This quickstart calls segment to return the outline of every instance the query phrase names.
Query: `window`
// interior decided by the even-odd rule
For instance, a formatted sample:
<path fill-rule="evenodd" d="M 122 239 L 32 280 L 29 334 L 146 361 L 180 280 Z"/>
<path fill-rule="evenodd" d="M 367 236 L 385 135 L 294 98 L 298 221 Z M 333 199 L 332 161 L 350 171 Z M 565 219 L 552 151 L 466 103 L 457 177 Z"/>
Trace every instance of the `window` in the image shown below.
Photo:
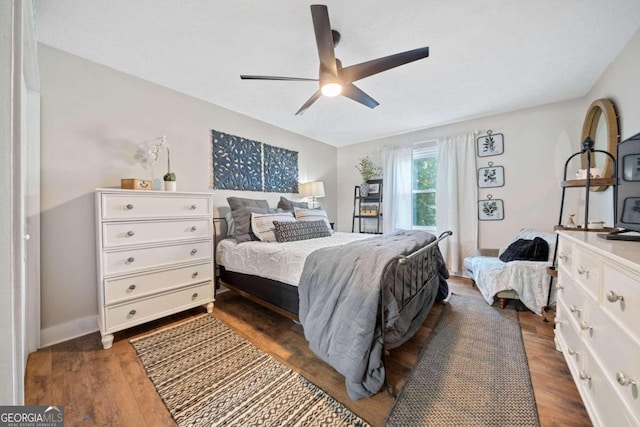
<path fill-rule="evenodd" d="M 415 228 L 426 229 L 435 232 L 436 224 L 436 205 L 435 201 L 436 189 L 437 165 L 437 148 L 436 141 L 431 141 L 414 147 L 413 152 L 412 178 L 413 226 Z"/>

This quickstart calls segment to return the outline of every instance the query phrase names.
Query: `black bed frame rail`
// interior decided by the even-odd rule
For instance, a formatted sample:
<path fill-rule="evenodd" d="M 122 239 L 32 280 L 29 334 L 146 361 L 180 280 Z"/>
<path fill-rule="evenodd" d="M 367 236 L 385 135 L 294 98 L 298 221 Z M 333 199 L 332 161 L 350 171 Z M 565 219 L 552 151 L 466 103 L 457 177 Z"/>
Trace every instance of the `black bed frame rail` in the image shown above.
<path fill-rule="evenodd" d="M 383 366 L 387 364 L 385 360 L 388 353 L 385 344 L 385 327 L 386 323 L 385 312 L 385 307 L 388 307 L 388 298 L 395 298 L 398 305 L 398 316 L 416 298 L 426 289 L 428 284 L 438 275 L 438 244 L 443 240 L 452 235 L 452 231 L 444 231 L 436 240 L 406 256 L 402 255 L 393 258 L 385 265 L 381 279 L 380 292 L 380 304 L 381 338 L 383 347 L 382 360 Z M 388 382 L 388 376 L 385 372 L 385 382 L 387 390 L 391 395 L 395 396 L 395 391 Z"/>

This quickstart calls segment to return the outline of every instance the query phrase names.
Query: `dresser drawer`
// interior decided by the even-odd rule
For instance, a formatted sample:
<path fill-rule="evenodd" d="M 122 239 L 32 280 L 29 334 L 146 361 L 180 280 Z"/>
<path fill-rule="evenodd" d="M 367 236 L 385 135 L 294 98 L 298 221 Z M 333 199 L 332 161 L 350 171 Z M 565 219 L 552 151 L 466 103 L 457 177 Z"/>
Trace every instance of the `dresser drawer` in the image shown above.
<path fill-rule="evenodd" d="M 583 345 L 579 334 L 572 322 L 568 317 L 569 314 L 564 306 L 561 303 L 558 308 L 558 314 L 556 320 L 555 333 L 560 343 L 560 347 L 567 363 L 574 378 L 576 378 L 581 368 L 581 357 L 583 350 Z"/>
<path fill-rule="evenodd" d="M 207 263 L 138 275 L 133 275 L 122 278 L 108 279 L 104 280 L 105 305 L 112 305 L 134 299 L 148 296 L 187 285 L 208 281 L 212 281 L 212 264 L 208 261 Z"/>
<path fill-rule="evenodd" d="M 639 420 L 635 417 L 613 389 L 605 374 L 590 354 L 586 353 L 584 359 L 584 366 L 576 380 L 579 389 L 584 400 L 594 425 L 604 427 L 616 427 L 639 426 Z"/>
<path fill-rule="evenodd" d="M 209 282 L 148 298 L 141 299 L 128 303 L 111 307 L 107 307 L 105 315 L 106 325 L 105 329 L 107 333 L 120 330 L 126 328 L 193 307 L 204 304 L 213 300 L 214 294 L 213 282 Z"/>
<path fill-rule="evenodd" d="M 117 274 L 124 274 L 150 268 L 165 266 L 185 262 L 212 259 L 212 243 L 209 239 L 209 241 L 191 242 L 172 245 L 132 249 L 120 251 L 105 252 L 103 258 L 104 276 L 110 276 Z"/>
<path fill-rule="evenodd" d="M 191 216 L 212 216 L 211 198 L 204 195 L 196 195 L 190 196 L 186 195 L 156 194 L 145 195 L 111 194 L 103 194 L 101 199 L 102 209 L 102 219 L 107 220 L 118 220 L 152 218 L 188 217 Z"/>
<path fill-rule="evenodd" d="M 626 272 L 606 263 L 605 262 L 603 270 L 603 295 L 601 305 L 605 312 L 618 324 L 638 343 L 640 343 L 640 277 Z"/>
<path fill-rule="evenodd" d="M 198 239 L 209 238 L 212 234 L 211 225 L 211 221 L 207 219 L 195 219 L 172 221 L 119 222 L 103 223 L 103 247 L 107 248 L 139 244 L 190 239 Z"/>
<path fill-rule="evenodd" d="M 563 287 L 562 291 L 558 294 L 558 300 L 562 302 L 566 308 L 567 320 L 571 320 L 577 329 L 584 316 L 584 312 L 585 298 L 578 285 L 573 280 L 566 280 L 562 282 L 558 282 Z"/>
<path fill-rule="evenodd" d="M 601 275 L 602 264 L 598 256 L 585 250 L 577 249 L 575 255 L 575 273 L 574 278 L 585 290 L 588 295 L 595 301 L 599 300 L 600 281 Z"/>
<path fill-rule="evenodd" d="M 558 246 L 557 255 L 557 259 L 558 269 L 563 270 L 567 272 L 571 275 L 573 275 L 573 248 L 572 244 L 568 242 L 563 239 L 559 239 Z"/>

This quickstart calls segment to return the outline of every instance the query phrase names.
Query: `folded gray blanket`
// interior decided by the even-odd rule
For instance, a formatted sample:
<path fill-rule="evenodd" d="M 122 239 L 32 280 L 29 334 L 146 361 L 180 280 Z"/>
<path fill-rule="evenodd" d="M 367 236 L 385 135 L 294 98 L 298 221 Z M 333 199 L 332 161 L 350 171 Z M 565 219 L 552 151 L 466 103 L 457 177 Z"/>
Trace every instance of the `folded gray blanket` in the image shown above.
<path fill-rule="evenodd" d="M 378 392 L 384 383 L 385 372 L 382 362 L 382 339 L 378 313 L 380 300 L 380 278 L 388 261 L 399 255 L 407 255 L 435 240 L 435 236 L 427 232 L 415 230 L 404 230 L 335 247 L 316 250 L 307 257 L 299 285 L 299 317 L 311 350 L 344 376 L 349 397 L 354 400 L 370 396 Z M 442 283 L 447 286 L 442 273 L 430 285 L 428 291 L 413 303 L 413 313 L 409 313 L 410 322 L 403 324 L 402 331 L 394 339 L 398 342 L 404 342 L 419 328 L 431 307 Z M 387 307 L 387 317 L 396 321 L 398 317 L 393 307 Z M 438 255 L 439 271 L 446 271 L 442 258 Z"/>

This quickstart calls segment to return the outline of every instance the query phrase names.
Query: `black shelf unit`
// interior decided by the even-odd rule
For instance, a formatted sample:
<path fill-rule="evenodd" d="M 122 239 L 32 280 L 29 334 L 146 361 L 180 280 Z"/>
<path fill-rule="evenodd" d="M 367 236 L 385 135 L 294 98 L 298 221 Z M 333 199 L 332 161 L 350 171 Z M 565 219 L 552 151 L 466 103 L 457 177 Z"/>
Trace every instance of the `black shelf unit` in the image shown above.
<path fill-rule="evenodd" d="M 371 234 L 382 234 L 382 182 L 379 182 L 378 193 L 361 196 L 360 186 L 355 186 L 354 191 L 354 200 L 352 222 L 352 232 L 366 233 Z M 370 223 L 374 223 L 376 227 L 364 227 Z"/>
<path fill-rule="evenodd" d="M 563 179 L 561 183 L 562 193 L 558 223 L 554 228 L 555 231 L 562 230 L 592 232 L 609 232 L 615 230 L 611 228 L 604 228 L 596 229 L 588 227 L 589 207 L 589 196 L 592 187 L 609 186 L 615 187 L 617 183 L 617 163 L 615 157 L 607 151 L 594 149 L 594 141 L 588 136 L 582 143 L 581 151 L 575 153 L 568 158 L 565 163 Z M 564 208 L 565 192 L 567 188 L 583 188 L 585 192 L 584 225 L 569 228 L 562 225 L 562 220 Z M 606 155 L 612 162 L 613 170 L 611 178 L 591 178 L 590 175 L 592 156 L 593 153 L 600 153 Z M 580 155 L 584 155 L 586 159 L 587 173 L 586 179 L 567 180 L 567 171 L 570 161 Z M 552 265 L 548 268 L 550 276 L 547 303 L 543 310 L 546 311 L 550 309 L 551 293 L 554 278 L 558 277 L 555 268 L 557 259 L 558 245 L 558 236 L 556 236 L 556 244 L 554 250 Z M 613 195 L 614 219 L 617 218 L 616 213 L 616 192 L 614 187 Z"/>

